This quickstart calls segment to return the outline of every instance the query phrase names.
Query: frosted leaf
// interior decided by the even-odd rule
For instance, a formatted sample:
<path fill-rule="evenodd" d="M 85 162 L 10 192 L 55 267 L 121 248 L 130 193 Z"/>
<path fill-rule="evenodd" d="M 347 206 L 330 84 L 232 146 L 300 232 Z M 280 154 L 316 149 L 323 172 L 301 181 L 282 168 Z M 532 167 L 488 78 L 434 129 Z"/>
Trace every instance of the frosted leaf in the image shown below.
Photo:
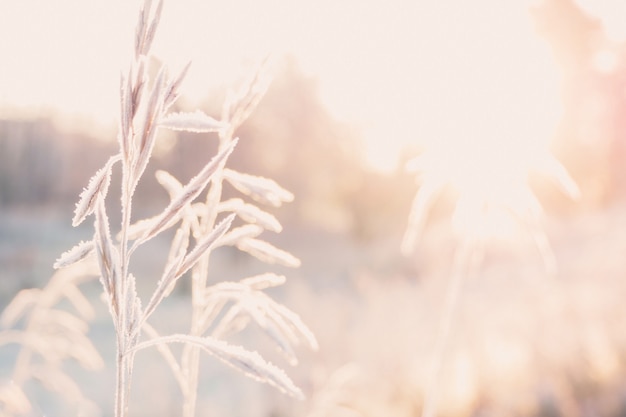
<path fill-rule="evenodd" d="M 144 49 L 143 54 L 146 55 L 148 54 L 158 26 L 160 19 L 163 6 L 163 0 L 160 0 L 158 4 L 151 24 L 146 33 L 144 45 Z"/>
<path fill-rule="evenodd" d="M 158 129 L 158 122 L 161 116 L 163 95 L 162 88 L 165 69 L 162 67 L 154 83 L 147 106 L 145 106 L 145 111 L 142 125 L 138 132 L 139 141 L 137 149 L 137 158 L 133 161 L 132 182 L 130 193 L 132 195 L 139 180 L 143 174 L 151 156 L 154 146 Z"/>
<path fill-rule="evenodd" d="M 184 376 L 179 363 L 170 348 L 167 344 L 162 343 L 156 345 L 156 348 L 161 354 L 163 358 L 169 366 L 174 376 L 181 387 L 186 385 L 187 381 Z M 144 323 L 142 329 L 149 338 L 154 339 L 160 338 L 159 334 L 149 323 Z"/>
<path fill-rule="evenodd" d="M 291 202 L 294 198 L 293 194 L 281 187 L 273 180 L 266 178 L 237 172 L 230 169 L 224 169 L 224 178 L 230 183 L 239 191 L 262 203 L 272 205 L 276 207 L 281 206 L 283 202 Z"/>
<path fill-rule="evenodd" d="M 132 93 L 131 88 L 127 81 L 121 73 L 120 75 L 120 127 L 118 135 L 118 139 L 123 158 L 125 162 L 129 162 L 130 134 L 130 127 L 132 120 Z"/>
<path fill-rule="evenodd" d="M 135 39 L 135 51 L 136 57 L 148 54 L 160 19 L 163 4 L 162 0 L 158 4 L 152 20 L 148 26 L 148 23 L 152 6 L 152 0 L 146 0 L 143 5 L 139 15 L 139 19 L 136 26 Z"/>
<path fill-rule="evenodd" d="M 232 199 L 221 201 L 218 206 L 218 211 L 221 212 L 229 211 L 231 212 L 235 212 L 237 208 L 238 208 L 244 204 L 245 204 L 243 200 L 239 198 L 232 198 Z"/>
<path fill-rule="evenodd" d="M 115 163 L 121 159 L 121 155 L 117 154 L 109 159 L 103 168 L 102 168 L 90 179 L 89 184 L 81 193 L 79 201 L 76 206 L 73 219 L 71 224 L 75 227 L 82 223 L 87 216 L 93 212 L 98 198 L 105 198 L 109 187 L 112 167 Z"/>
<path fill-rule="evenodd" d="M 250 316 L 246 314 L 242 314 L 242 310 L 239 304 L 235 304 L 226 312 L 211 334 L 213 338 L 223 339 L 244 329 L 250 321 Z"/>
<path fill-rule="evenodd" d="M 195 217 L 201 217 L 205 215 L 208 209 L 208 205 L 202 202 L 197 202 L 193 204 L 192 205 L 192 211 Z"/>
<path fill-rule="evenodd" d="M 212 286 L 206 288 L 207 294 L 229 294 L 233 296 L 232 298 L 238 298 L 242 292 L 246 292 L 250 289 L 240 282 L 225 281 L 216 284 Z"/>
<path fill-rule="evenodd" d="M 248 224 L 240 227 L 235 228 L 230 231 L 223 236 L 219 241 L 219 246 L 232 246 L 237 244 L 240 240 L 249 238 L 253 238 L 258 236 L 264 231 L 260 226 L 252 224 Z"/>
<path fill-rule="evenodd" d="M 135 26 L 135 56 L 137 57 L 140 55 L 145 35 L 151 0 L 146 0 L 144 4 L 141 7 L 137 23 Z"/>
<path fill-rule="evenodd" d="M 271 264 L 277 263 L 289 267 L 299 267 L 301 263 L 299 259 L 287 252 L 277 248 L 266 241 L 262 241 L 257 239 L 248 238 L 246 239 L 240 239 L 236 246 L 241 250 L 250 254 L 263 262 Z"/>
<path fill-rule="evenodd" d="M 63 268 L 74 264 L 85 258 L 90 255 L 93 251 L 94 247 L 93 241 L 81 241 L 81 242 L 62 254 L 61 257 L 56 260 L 53 267 L 57 269 Z"/>
<path fill-rule="evenodd" d="M 136 280 L 133 274 L 128 274 L 126 282 L 127 287 L 125 293 L 126 298 L 124 302 L 125 309 L 125 316 L 126 328 L 133 332 L 138 327 L 138 323 L 142 316 L 141 307 L 141 302 L 137 295 L 136 288 Z"/>
<path fill-rule="evenodd" d="M 297 360 L 291 345 L 297 345 L 303 340 L 315 351 L 318 347 L 317 341 L 312 332 L 302 321 L 298 315 L 282 305 L 273 300 L 263 292 L 258 290 L 247 291 L 234 296 L 237 301 L 237 306 L 248 313 L 261 328 L 265 331 L 267 335 L 275 341 L 278 347 L 286 356 L 290 363 L 295 364 Z M 243 285 L 256 284 L 263 281 L 260 275 L 246 279 L 239 282 Z M 271 283 L 277 283 L 279 276 L 276 276 Z"/>
<path fill-rule="evenodd" d="M 319 348 L 317 340 L 313 332 L 308 328 L 297 314 L 283 305 L 272 301 L 272 309 L 269 314 L 273 316 L 274 311 L 276 313 L 286 320 L 290 328 L 291 328 L 299 333 L 301 339 L 305 340 L 311 349 L 316 350 Z"/>
<path fill-rule="evenodd" d="M 194 112 L 187 112 L 171 113 L 167 115 L 161 120 L 160 125 L 162 127 L 177 131 L 186 131 L 196 133 L 216 132 L 228 127 L 228 123 L 221 122 L 205 114 L 204 112 L 198 110 Z"/>
<path fill-rule="evenodd" d="M 197 337 L 188 335 L 179 334 L 153 339 L 141 343 L 133 350 L 137 350 L 156 345 L 166 343 L 184 343 L 199 347 L 208 353 L 234 368 L 242 372 L 249 377 L 258 381 L 268 383 L 281 391 L 294 397 L 300 399 L 304 398 L 302 391 L 293 383 L 283 370 L 270 363 L 265 361 L 257 352 L 249 351 L 240 346 L 235 345 L 231 345 L 223 341 L 209 337 Z"/>
<path fill-rule="evenodd" d="M 267 230 L 278 233 L 282 231 L 282 226 L 278 220 L 272 215 L 251 204 L 244 203 L 242 199 L 231 199 L 221 203 L 219 209 L 221 211 L 230 211 L 234 212 L 243 220 L 247 222 L 257 224 Z"/>
<path fill-rule="evenodd" d="M 178 195 L 182 192 L 183 186 L 173 175 L 166 171 L 162 170 L 158 170 L 154 173 L 157 180 L 166 190 L 169 193 L 170 197 L 174 197 Z"/>
<path fill-rule="evenodd" d="M 148 76 L 146 72 L 146 57 L 140 56 L 135 65 L 131 65 L 129 72 L 128 89 L 130 92 L 130 102 L 128 105 L 130 108 L 130 119 L 131 123 L 136 114 L 147 82 Z M 133 151 L 133 149 L 129 147 L 129 151 Z"/>
<path fill-rule="evenodd" d="M 97 205 L 95 227 L 95 236 L 94 240 L 98 262 L 100 269 L 100 277 L 106 294 L 108 295 L 111 309 L 117 315 L 119 311 L 118 306 L 118 296 L 121 292 L 121 288 L 118 288 L 120 279 L 117 266 L 118 259 L 117 252 L 112 242 L 110 234 L 108 218 L 104 207 L 104 203 L 101 201 Z"/>
<path fill-rule="evenodd" d="M 162 170 L 158 170 L 155 174 L 157 181 L 166 189 L 169 194 L 171 199 L 178 197 L 183 192 L 183 185 L 172 175 L 166 171 Z M 196 208 L 197 205 L 205 205 L 202 203 L 196 203 L 189 207 L 185 207 L 180 214 L 189 224 L 193 232 L 193 236 L 197 239 L 199 239 L 201 229 L 198 218 L 204 214 L 198 212 Z M 177 215 L 175 222 L 178 218 Z"/>
<path fill-rule="evenodd" d="M 185 66 L 177 77 L 169 83 L 165 90 L 164 109 L 165 111 L 176 101 L 180 94 L 179 90 L 182 83 L 185 77 L 191 64 L 190 60 Z"/>
<path fill-rule="evenodd" d="M 262 274 L 246 278 L 240 281 L 243 285 L 249 286 L 253 290 L 261 290 L 282 285 L 286 282 L 286 278 L 282 275 L 278 275 L 274 273 L 265 273 Z"/>
<path fill-rule="evenodd" d="M 197 263 L 199 259 L 209 251 L 216 241 L 222 237 L 230 227 L 235 216 L 234 214 L 227 217 L 214 228 L 207 236 L 203 238 L 185 258 L 182 263 L 182 264 L 177 272 L 177 277 L 183 274 Z"/>
<path fill-rule="evenodd" d="M 301 391 L 288 377 L 281 369 L 264 360 L 258 353 L 254 352 L 248 351 L 239 346 L 232 346 L 218 340 L 206 339 L 212 342 L 205 347 L 205 350 L 250 377 L 260 382 L 265 382 L 277 388 L 281 391 L 302 400 L 304 397 Z"/>
<path fill-rule="evenodd" d="M 201 334 L 204 334 L 217 318 L 222 310 L 224 309 L 228 302 L 228 299 L 219 294 L 206 294 L 206 291 L 203 298 L 204 304 L 204 309 L 200 318 L 198 322 L 201 328 Z"/>
<path fill-rule="evenodd" d="M 282 226 L 276 218 L 272 215 L 264 211 L 253 205 L 249 204 L 245 204 L 239 209 L 236 212 L 243 220 L 260 225 L 265 229 L 274 232 L 278 233 L 282 231 Z"/>
<path fill-rule="evenodd" d="M 270 75 L 272 61 L 268 58 L 257 66 L 256 70 L 251 72 L 250 74 L 237 90 L 230 90 L 227 95 L 222 108 L 222 120 L 228 120 L 231 124 L 233 129 L 239 127 L 249 116 L 256 107 L 265 94 L 270 84 L 272 78 Z"/>
<path fill-rule="evenodd" d="M 166 265 L 169 265 L 173 262 L 182 254 L 186 254 L 189 245 L 190 239 L 190 227 L 188 223 L 184 223 L 182 226 L 177 229 L 174 237 L 170 246 L 170 250 L 168 256 Z"/>
<path fill-rule="evenodd" d="M 160 219 L 160 214 L 152 217 L 145 219 L 140 220 L 134 223 L 128 228 L 127 237 L 128 240 L 135 240 L 140 238 L 145 235 L 147 231 L 154 227 Z M 173 216 L 167 224 L 165 225 L 164 230 L 165 230 L 173 226 L 180 221 L 180 213 L 177 215 Z M 116 236 L 117 240 L 120 240 L 122 235 L 120 231 Z"/>
<path fill-rule="evenodd" d="M 150 316 L 163 299 L 169 295 L 174 287 L 177 280 L 180 276 L 176 274 L 181 265 L 185 255 L 185 252 L 181 252 L 176 259 L 168 263 L 162 277 L 157 284 L 157 287 L 146 307 L 138 327 L 141 327 L 142 325 Z"/>
<path fill-rule="evenodd" d="M 162 291 L 160 298 L 157 302 L 157 306 L 163 297 L 164 298 L 170 295 L 174 288 L 177 280 L 181 275 L 177 274 L 187 254 L 186 248 L 181 248 L 178 252 L 176 256 L 171 259 L 168 263 L 165 269 L 162 279 L 157 286 L 157 290 L 155 293 Z"/>
<path fill-rule="evenodd" d="M 290 365 L 294 366 L 298 364 L 298 360 L 291 344 L 289 340 L 285 337 L 285 333 L 278 328 L 274 322 L 268 321 L 266 325 L 263 328 L 264 332 L 276 343 L 278 349 L 285 357 L 288 361 Z"/>
<path fill-rule="evenodd" d="M 260 292 L 254 292 L 252 293 L 245 293 L 237 297 L 238 302 L 225 315 L 212 334 L 217 337 L 222 337 L 243 329 L 242 325 L 248 322 L 245 317 L 252 318 L 276 344 L 278 348 L 285 356 L 291 365 L 297 364 L 297 358 L 290 343 L 297 343 L 297 338 L 294 333 L 284 322 L 278 323 L 269 316 L 270 306 L 273 302 L 268 296 Z"/>
<path fill-rule="evenodd" d="M 139 238 L 145 234 L 149 229 L 153 227 L 158 220 L 158 216 L 154 216 L 149 218 L 140 220 L 130 225 L 130 226 L 127 230 L 127 240 L 135 240 Z M 118 232 L 115 239 L 120 240 L 122 237 L 122 233 Z M 178 221 L 179 219 L 177 218 L 173 221 Z M 172 224 L 167 226 L 171 227 Z"/>
<path fill-rule="evenodd" d="M 216 309 L 221 310 L 225 305 L 224 300 L 231 300 L 236 303 L 225 313 L 211 334 L 216 337 L 222 337 L 241 330 L 252 318 L 275 343 L 291 364 L 297 364 L 297 359 L 292 346 L 304 341 L 311 349 L 316 350 L 318 346 L 317 340 L 310 329 L 304 324 L 298 315 L 275 301 L 259 290 L 282 284 L 286 278 L 275 274 L 268 273 L 247 278 L 237 283 L 233 282 L 226 282 L 220 283 L 206 289 L 205 297 L 208 311 L 204 314 L 208 319 L 202 321 L 203 324 L 217 317 Z M 212 307 L 220 301 L 219 308 Z"/>
<path fill-rule="evenodd" d="M 234 139 L 224 150 L 217 155 L 202 169 L 200 173 L 190 180 L 188 184 L 183 189 L 179 196 L 172 200 L 163 212 L 155 218 L 155 223 L 145 232 L 140 241 L 146 241 L 153 237 L 167 228 L 171 220 L 180 214 L 181 211 L 192 201 L 197 197 L 208 184 L 213 174 L 217 171 L 233 150 L 238 140 Z"/>

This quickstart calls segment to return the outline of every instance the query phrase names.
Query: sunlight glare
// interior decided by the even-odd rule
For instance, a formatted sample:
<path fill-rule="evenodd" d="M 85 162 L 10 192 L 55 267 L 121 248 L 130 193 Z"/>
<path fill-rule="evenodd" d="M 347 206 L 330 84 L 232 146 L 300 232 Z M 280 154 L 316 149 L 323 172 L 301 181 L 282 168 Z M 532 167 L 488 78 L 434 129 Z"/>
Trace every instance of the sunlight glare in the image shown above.
<path fill-rule="evenodd" d="M 419 103 L 416 140 L 424 142 L 426 150 L 414 163 L 414 169 L 422 173 L 422 186 L 430 196 L 415 199 L 414 213 L 425 213 L 425 203 L 432 207 L 435 184 L 450 184 L 459 194 L 452 221 L 456 232 L 463 236 L 483 240 L 518 232 L 520 223 L 532 229 L 542 210 L 528 183 L 529 172 L 536 171 L 554 180 L 567 195 L 576 196 L 577 189 L 567 172 L 550 153 L 550 143 L 562 113 L 557 70 L 547 46 L 535 33 L 528 11 L 519 4 L 489 1 L 482 1 L 490 8 L 480 8 L 473 3 L 462 8 L 443 10 L 450 25 L 441 30 L 440 44 L 422 74 L 431 77 L 422 86 L 428 99 Z M 416 235 L 413 231 L 402 246 L 405 253 L 409 250 Z M 413 225 L 423 225 L 424 219 L 412 218 Z"/>
<path fill-rule="evenodd" d="M 380 103 L 370 100 L 351 104 L 360 109 L 359 114 L 371 114 L 362 124 L 367 146 L 366 157 L 369 163 L 379 170 L 388 172 L 395 168 L 401 150 L 417 143 L 429 147 L 443 147 L 449 155 L 453 150 L 476 146 L 491 149 L 483 160 L 500 151 L 516 155 L 520 151 L 527 155 L 547 146 L 562 113 L 557 69 L 547 45 L 535 32 L 526 2 L 499 2 L 492 0 L 482 0 L 477 4 L 453 4 L 449 1 L 419 5 L 412 13 L 417 19 L 415 32 L 405 34 L 416 39 L 407 51 L 395 51 L 382 59 L 369 60 L 367 73 L 354 70 L 354 80 L 379 72 L 392 78 L 367 87 L 377 97 L 386 97 L 394 100 Z M 380 67 L 395 67 L 394 63 L 408 68 L 382 71 Z M 330 102 L 341 102 L 333 98 L 346 89 L 338 86 Z M 370 120 L 387 121 L 375 125 Z M 503 166 L 516 161 L 504 160 Z"/>
<path fill-rule="evenodd" d="M 594 68 L 599 72 L 603 74 L 608 74 L 612 73 L 617 70 L 619 64 L 619 60 L 617 55 L 614 51 L 606 49 L 599 51 L 595 53 L 592 59 L 592 64 Z"/>

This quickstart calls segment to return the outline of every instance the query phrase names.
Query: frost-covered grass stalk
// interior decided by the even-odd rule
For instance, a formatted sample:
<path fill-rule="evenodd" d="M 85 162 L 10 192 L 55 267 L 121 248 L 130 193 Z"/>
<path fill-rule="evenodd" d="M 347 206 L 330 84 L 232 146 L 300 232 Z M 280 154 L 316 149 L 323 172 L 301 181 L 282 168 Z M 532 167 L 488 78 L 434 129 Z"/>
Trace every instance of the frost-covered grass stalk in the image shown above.
<path fill-rule="evenodd" d="M 270 273 L 246 278 L 236 283 L 223 283 L 207 287 L 210 248 L 192 269 L 192 298 L 193 310 L 189 335 L 199 337 L 207 333 L 216 338 L 221 338 L 246 326 L 250 321 L 254 321 L 276 342 L 278 347 L 293 365 L 297 360 L 291 346 L 303 339 L 314 350 L 318 345 L 312 334 L 296 315 L 264 294 L 263 289 L 283 284 L 285 277 Z M 222 201 L 222 192 L 224 180 L 256 202 L 277 207 L 293 199 L 293 195 L 271 180 L 237 172 L 226 168 L 223 162 L 212 178 L 204 203 L 197 203 L 183 214 L 183 225 L 178 231 L 185 241 L 190 234 L 196 239 L 215 227 L 217 217 L 222 213 L 235 213 L 245 224 L 226 233 L 213 247 L 234 246 L 266 263 L 276 263 L 291 267 L 299 267 L 300 261 L 292 255 L 258 238 L 264 230 L 280 233 L 282 226 L 274 216 L 255 205 L 238 198 Z M 250 115 L 262 97 L 268 85 L 268 79 L 262 67 L 236 91 L 231 92 L 223 106 L 221 122 L 225 127 L 219 131 L 219 153 L 232 147 L 236 140 L 233 135 L 238 126 Z M 177 377 L 181 382 L 181 388 L 185 399 L 183 413 L 184 417 L 191 417 L 195 415 L 200 349 L 192 344 L 186 344 L 181 357 L 182 371 Z M 174 198 L 181 185 L 165 172 L 158 172 L 159 179 Z M 172 244 L 171 256 L 176 257 L 177 247 Z M 218 317 L 223 310 L 224 314 L 217 322 Z M 172 370 L 176 373 L 177 366 L 172 366 Z"/>
<path fill-rule="evenodd" d="M 265 229 L 279 233 L 281 226 L 274 216 L 241 199 L 221 200 L 224 180 L 256 201 L 276 206 L 291 200 L 294 196 L 271 180 L 237 172 L 224 167 L 239 140 L 233 136 L 236 129 L 257 105 L 267 86 L 266 78 L 259 72 L 237 92 L 230 95 L 223 108 L 222 120 L 218 121 L 199 111 L 188 113 L 170 113 L 169 109 L 179 95 L 179 89 L 189 66 L 172 78 L 162 66 L 153 80 L 148 77 L 148 58 L 163 6 L 162 0 L 153 8 L 151 0 L 145 0 L 136 27 L 134 59 L 126 76 L 121 77 L 120 99 L 119 150 L 92 178 L 77 204 L 73 224 L 77 225 L 93 214 L 95 218 L 93 241 L 82 242 L 66 253 L 57 262 L 57 267 L 73 264 L 94 251 L 100 267 L 100 278 L 115 328 L 117 341 L 115 416 L 126 416 L 135 354 L 145 348 L 155 346 L 169 365 L 184 396 L 183 416 L 195 416 L 200 352 L 204 351 L 256 379 L 268 383 L 298 398 L 303 395 L 281 369 L 265 361 L 257 353 L 226 343 L 223 337 L 244 327 L 250 321 L 257 322 L 293 362 L 295 358 L 291 346 L 303 339 L 313 348 L 317 347 L 314 336 L 293 312 L 270 299 L 262 290 L 284 283 L 284 277 L 270 273 L 246 278 L 238 282 L 224 282 L 208 286 L 209 254 L 219 246 L 234 246 L 266 262 L 298 267 L 299 259 L 257 238 Z M 200 133 L 218 132 L 219 148 L 217 154 L 185 185 L 166 172 L 158 170 L 157 179 L 170 194 L 171 202 L 157 216 L 132 222 L 133 197 L 150 159 L 159 128 Z M 128 271 L 133 253 L 143 244 L 172 227 L 176 228 L 164 270 L 147 304 L 143 305 L 136 292 L 136 277 Z M 177 281 L 191 270 L 193 309 L 189 333 L 162 336 L 148 321 L 160 303 L 172 292 Z M 121 163 L 121 224 L 114 240 L 105 205 L 113 168 Z M 169 347 L 172 342 L 185 344 L 181 357 L 177 358 Z M 230 228 L 236 217 L 244 224 L 236 228 Z M 206 190 L 204 202 L 195 200 Z"/>
<path fill-rule="evenodd" d="M 15 361 L 12 372 L 6 384 L 0 386 L 0 416 L 26 415 L 33 412 L 36 407 L 28 397 L 24 384 L 31 380 L 38 380 L 48 389 L 57 393 L 76 410 L 77 415 L 90 415 L 97 407 L 84 396 L 80 388 L 63 369 L 63 363 L 71 359 L 75 360 L 86 370 L 97 370 L 104 366 L 103 360 L 87 336 L 88 322 L 95 315 L 92 306 L 80 290 L 79 285 L 83 282 L 94 278 L 98 272 L 92 263 L 84 262 L 55 273 L 43 289 L 33 288 L 20 291 L 7 306 L 0 317 L 1 324 L 6 330 L 0 333 L 0 346 L 13 343 L 21 344 L 21 348 Z M 68 300 L 72 309 L 63 309 L 57 305 L 63 300 Z M 16 325 L 20 322 L 25 323 L 20 329 Z"/>

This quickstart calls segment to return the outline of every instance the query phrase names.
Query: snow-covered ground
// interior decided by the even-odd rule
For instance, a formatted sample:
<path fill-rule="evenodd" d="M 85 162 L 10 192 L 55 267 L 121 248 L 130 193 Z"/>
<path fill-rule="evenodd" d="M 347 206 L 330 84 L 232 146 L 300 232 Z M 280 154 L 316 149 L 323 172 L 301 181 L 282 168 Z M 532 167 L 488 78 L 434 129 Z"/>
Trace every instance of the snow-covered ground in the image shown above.
<path fill-rule="evenodd" d="M 626 411 L 626 310 L 623 300 L 626 293 L 626 205 L 617 204 L 609 208 L 547 221 L 546 231 L 553 246 L 559 269 L 557 276 L 548 276 L 533 243 L 524 236 L 508 246 L 501 244 L 488 247 L 485 258 L 466 276 L 454 317 L 454 323 L 440 381 L 442 410 L 454 416 L 518 415 L 523 416 L 622 416 Z M 270 294 L 298 313 L 317 335 L 320 345 L 318 353 L 299 348 L 300 364 L 292 368 L 274 352 L 271 341 L 260 331 L 252 327 L 232 340 L 258 352 L 283 368 L 308 395 L 305 401 L 295 401 L 266 386 L 250 380 L 206 356 L 202 362 L 198 415 L 239 417 L 326 416 L 419 416 L 455 246 L 445 223 L 431 225 L 414 258 L 406 260 L 399 255 L 400 236 L 390 236 L 367 242 L 357 242 L 344 235 L 309 231 L 285 231 L 278 242 L 303 260 L 300 270 L 272 269 L 234 253 L 216 251 L 212 266 L 211 279 L 235 279 L 267 269 L 287 274 L 288 283 Z M 69 220 L 60 215 L 22 212 L 0 213 L 0 307 L 4 306 L 20 288 L 43 285 L 52 272 L 51 264 L 60 253 L 87 236 L 69 227 Z M 130 405 L 130 416 L 180 416 L 180 392 L 157 352 L 146 350 L 137 355 Z M 101 301 L 96 280 L 82 287 L 97 308 L 97 318 L 91 323 L 90 336 L 108 365 L 104 371 L 91 373 L 69 366 L 85 393 L 101 407 L 103 416 L 112 416 L 114 384 L 114 331 Z M 190 304 L 183 287 L 169 298 L 151 320 L 161 333 L 185 331 Z M 140 292 L 145 298 L 158 278 L 159 241 L 147 252 L 137 253 L 136 275 L 140 277 Z M 64 409 L 34 385 L 28 390 L 37 406 L 33 415 L 61 416 Z M 0 347 L 0 379 L 9 376 L 16 351 L 15 347 Z"/>

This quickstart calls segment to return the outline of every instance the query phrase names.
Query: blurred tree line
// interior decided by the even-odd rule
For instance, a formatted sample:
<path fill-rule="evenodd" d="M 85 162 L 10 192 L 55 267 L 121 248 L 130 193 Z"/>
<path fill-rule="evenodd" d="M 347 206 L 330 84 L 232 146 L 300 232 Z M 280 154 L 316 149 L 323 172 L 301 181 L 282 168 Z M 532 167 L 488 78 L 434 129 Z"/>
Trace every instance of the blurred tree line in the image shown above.
<path fill-rule="evenodd" d="M 583 204 L 591 207 L 601 205 L 626 197 L 626 43 L 609 39 L 601 21 L 586 14 L 574 0 L 545 0 L 532 10 L 537 32 L 549 43 L 562 77 L 563 116 L 555 142 L 555 152 L 571 172 L 583 192 Z"/>
<path fill-rule="evenodd" d="M 315 79 L 305 76 L 292 59 L 286 59 L 276 74 L 269 91 L 251 117 L 237 132 L 242 140 L 230 159 L 230 166 L 243 172 L 272 178 L 296 195 L 296 201 L 279 209 L 277 214 L 288 227 L 322 229 L 350 234 L 359 239 L 367 239 L 390 233 L 399 233 L 404 228 L 412 197 L 417 186 L 411 176 L 404 174 L 401 161 L 396 171 L 387 175 L 375 172 L 364 165 L 358 129 L 333 118 L 320 100 Z M 532 10 L 538 32 L 550 44 L 562 75 L 563 119 L 554 142 L 554 151 L 582 187 L 584 207 L 596 207 L 626 195 L 626 46 L 608 41 L 600 23 L 584 13 L 573 0 L 545 0 Z M 57 127 L 53 120 L 41 119 L 0 120 L 0 209 L 38 205 L 72 207 L 86 182 L 116 149 L 114 133 L 107 139 Z M 154 169 L 167 169 L 184 182 L 192 177 L 216 152 L 216 136 L 184 134 L 161 131 L 152 164 L 138 191 L 138 205 L 149 214 L 167 203 L 168 196 L 154 179 Z M 208 113 L 218 117 L 225 91 L 213 91 L 202 108 Z M 548 207 L 566 204 L 554 193 L 540 191 Z M 614 55 L 614 65 L 610 68 L 598 66 L 598 57 L 607 51 Z M 178 104 L 179 109 L 186 109 L 183 97 Z"/>
<path fill-rule="evenodd" d="M 95 138 L 61 130 L 48 118 L 28 119 L 0 120 L 0 208 L 20 207 L 38 205 L 63 204 L 73 200 L 86 184 L 85 180 L 92 175 L 109 153 L 113 151 L 113 147 Z"/>
<path fill-rule="evenodd" d="M 364 165 L 358 136 L 354 128 L 334 119 L 320 101 L 315 80 L 304 75 L 292 59 L 286 59 L 256 111 L 237 133 L 241 140 L 229 162 L 230 167 L 239 171 L 271 178 L 296 195 L 295 201 L 280 208 L 277 215 L 288 228 L 318 229 L 349 234 L 359 239 L 366 239 L 391 228 L 400 231 L 404 226 L 404 220 L 415 188 L 413 180 L 399 169 L 391 176 L 372 172 Z M 114 137 L 104 138 L 57 127 L 51 119 L 0 120 L 0 209 L 33 206 L 57 207 L 60 211 L 72 208 L 80 192 L 91 177 L 118 148 Z M 156 169 L 166 169 L 184 182 L 192 178 L 217 151 L 217 136 L 161 131 L 155 150 L 154 159 L 137 191 L 138 214 L 153 214 L 168 201 L 167 194 L 153 177 Z M 206 112 L 217 117 L 225 91 L 212 92 L 203 107 Z M 185 109 L 184 97 L 178 104 L 178 110 Z M 112 194 L 118 192 L 116 187 L 111 187 Z M 113 181 L 119 180 L 115 173 Z M 233 190 L 225 189 L 227 195 Z"/>

